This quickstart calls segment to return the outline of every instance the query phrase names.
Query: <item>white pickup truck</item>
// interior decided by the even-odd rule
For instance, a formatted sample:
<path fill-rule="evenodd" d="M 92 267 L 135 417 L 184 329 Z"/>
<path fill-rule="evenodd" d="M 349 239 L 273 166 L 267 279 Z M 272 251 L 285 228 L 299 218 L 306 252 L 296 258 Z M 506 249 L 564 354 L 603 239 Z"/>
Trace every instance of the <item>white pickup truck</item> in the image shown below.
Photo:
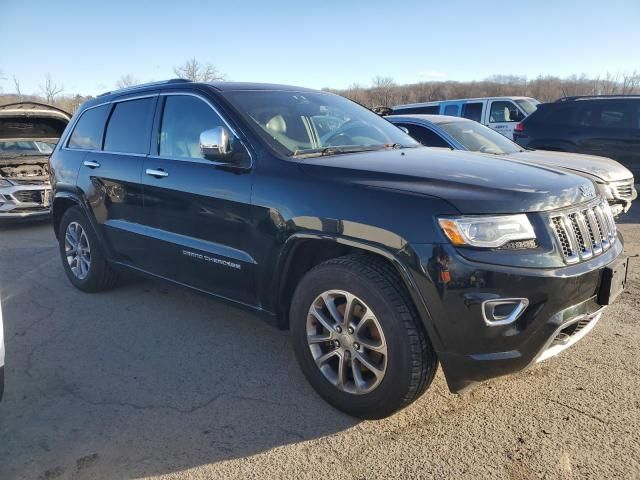
<path fill-rule="evenodd" d="M 400 105 L 392 107 L 393 115 L 412 114 L 431 114 L 463 117 L 480 123 L 499 132 L 513 141 L 513 132 L 516 124 L 521 121 L 535 110 L 540 102 L 534 98 L 526 97 L 485 97 L 483 98 L 476 98 L 449 100 L 423 103 Z"/>

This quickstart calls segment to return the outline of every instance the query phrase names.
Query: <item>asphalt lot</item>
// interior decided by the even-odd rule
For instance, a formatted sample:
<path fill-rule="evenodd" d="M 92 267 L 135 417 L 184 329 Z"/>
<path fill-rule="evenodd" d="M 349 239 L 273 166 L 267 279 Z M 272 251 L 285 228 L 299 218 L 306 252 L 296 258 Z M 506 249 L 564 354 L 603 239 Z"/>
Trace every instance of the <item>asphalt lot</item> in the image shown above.
<path fill-rule="evenodd" d="M 117 478 L 309 478 L 353 479 L 388 478 L 640 478 L 640 257 L 632 261 L 629 288 L 585 339 L 563 354 L 518 375 L 487 382 L 463 397 L 449 394 L 440 371 L 430 390 L 415 404 L 386 420 L 362 422 L 339 413 L 318 398 L 299 372 L 286 333 L 274 329 L 248 313 L 171 285 L 136 278 L 108 293 L 87 295 L 73 289 L 64 277 L 51 227 L 47 223 L 0 228 L 0 284 L 5 321 L 7 359 L 5 399 L 0 404 L 0 479 Z M 629 255 L 640 255 L 640 205 L 621 227 Z"/>

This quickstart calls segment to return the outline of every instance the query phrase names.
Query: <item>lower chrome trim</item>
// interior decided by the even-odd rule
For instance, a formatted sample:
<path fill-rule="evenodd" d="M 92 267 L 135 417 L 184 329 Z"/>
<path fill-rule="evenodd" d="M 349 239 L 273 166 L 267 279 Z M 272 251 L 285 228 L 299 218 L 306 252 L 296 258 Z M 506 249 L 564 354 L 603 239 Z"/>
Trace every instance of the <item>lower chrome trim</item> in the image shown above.
<path fill-rule="evenodd" d="M 600 319 L 606 307 L 602 307 L 602 308 L 590 314 L 582 315 L 569 322 L 562 325 L 557 329 L 547 342 L 533 362 L 538 363 L 554 356 L 567 349 L 579 341 L 591 331 Z M 566 343 L 559 345 L 550 346 L 560 333 L 560 332 L 568 327 L 585 319 L 585 317 L 591 317 L 589 324 L 568 339 Z"/>

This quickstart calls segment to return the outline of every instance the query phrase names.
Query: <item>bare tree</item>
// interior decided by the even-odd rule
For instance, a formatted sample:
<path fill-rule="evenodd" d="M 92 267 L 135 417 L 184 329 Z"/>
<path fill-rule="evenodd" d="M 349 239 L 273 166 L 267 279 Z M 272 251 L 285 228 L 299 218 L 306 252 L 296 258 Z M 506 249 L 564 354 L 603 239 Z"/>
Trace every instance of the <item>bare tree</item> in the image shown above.
<path fill-rule="evenodd" d="M 392 105 L 393 93 L 396 85 L 392 77 L 386 77 L 376 76 L 372 81 L 372 93 L 375 106 L 384 106 L 389 107 Z"/>
<path fill-rule="evenodd" d="M 200 62 L 195 58 L 187 60 L 182 66 L 178 66 L 173 69 L 176 76 L 193 81 L 202 82 L 207 82 L 219 80 L 224 80 L 225 75 L 220 72 L 213 64 L 209 63 L 204 64 Z"/>
<path fill-rule="evenodd" d="M 621 93 L 626 95 L 638 91 L 640 88 L 640 73 L 636 71 L 629 73 L 622 74 L 621 89 Z"/>
<path fill-rule="evenodd" d="M 42 93 L 46 100 L 46 102 L 50 104 L 54 102 L 56 96 L 63 92 L 64 88 L 62 84 L 59 85 L 52 81 L 50 74 L 46 74 L 45 80 L 44 84 L 40 84 L 40 89 Z"/>
<path fill-rule="evenodd" d="M 121 76 L 119 80 L 116 83 L 117 88 L 124 88 L 133 86 L 139 84 L 140 82 L 138 79 L 131 74 L 128 74 Z"/>
<path fill-rule="evenodd" d="M 19 98 L 19 101 L 24 101 L 24 97 L 21 91 L 20 85 L 19 81 L 15 75 L 12 76 L 12 77 L 14 85 L 15 91 Z"/>

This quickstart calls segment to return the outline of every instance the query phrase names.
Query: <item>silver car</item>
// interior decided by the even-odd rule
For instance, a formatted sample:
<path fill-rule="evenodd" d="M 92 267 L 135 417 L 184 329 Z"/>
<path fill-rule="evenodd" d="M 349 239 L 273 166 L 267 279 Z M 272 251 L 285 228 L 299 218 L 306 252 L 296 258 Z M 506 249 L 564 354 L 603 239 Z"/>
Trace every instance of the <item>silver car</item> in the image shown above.
<path fill-rule="evenodd" d="M 512 160 L 568 170 L 588 178 L 594 182 L 611 205 L 613 212 L 617 216 L 628 211 L 633 200 L 637 198 L 633 174 L 625 167 L 613 159 L 583 154 L 525 149 L 495 131 L 472 120 L 453 116 L 417 114 L 413 115 L 389 115 L 384 118 L 405 130 L 415 139 L 426 146 L 447 148 L 472 151 L 493 155 L 506 155 Z"/>
<path fill-rule="evenodd" d="M 3 327 L 2 310 L 1 301 L 0 304 L 0 401 L 3 395 L 4 389 L 4 366 L 5 352 L 3 332 Z"/>
<path fill-rule="evenodd" d="M 0 222 L 8 220 L 32 219 L 49 216 L 50 196 L 48 158 L 71 117 L 67 112 L 48 105 L 29 102 L 23 102 L 0 106 Z"/>

